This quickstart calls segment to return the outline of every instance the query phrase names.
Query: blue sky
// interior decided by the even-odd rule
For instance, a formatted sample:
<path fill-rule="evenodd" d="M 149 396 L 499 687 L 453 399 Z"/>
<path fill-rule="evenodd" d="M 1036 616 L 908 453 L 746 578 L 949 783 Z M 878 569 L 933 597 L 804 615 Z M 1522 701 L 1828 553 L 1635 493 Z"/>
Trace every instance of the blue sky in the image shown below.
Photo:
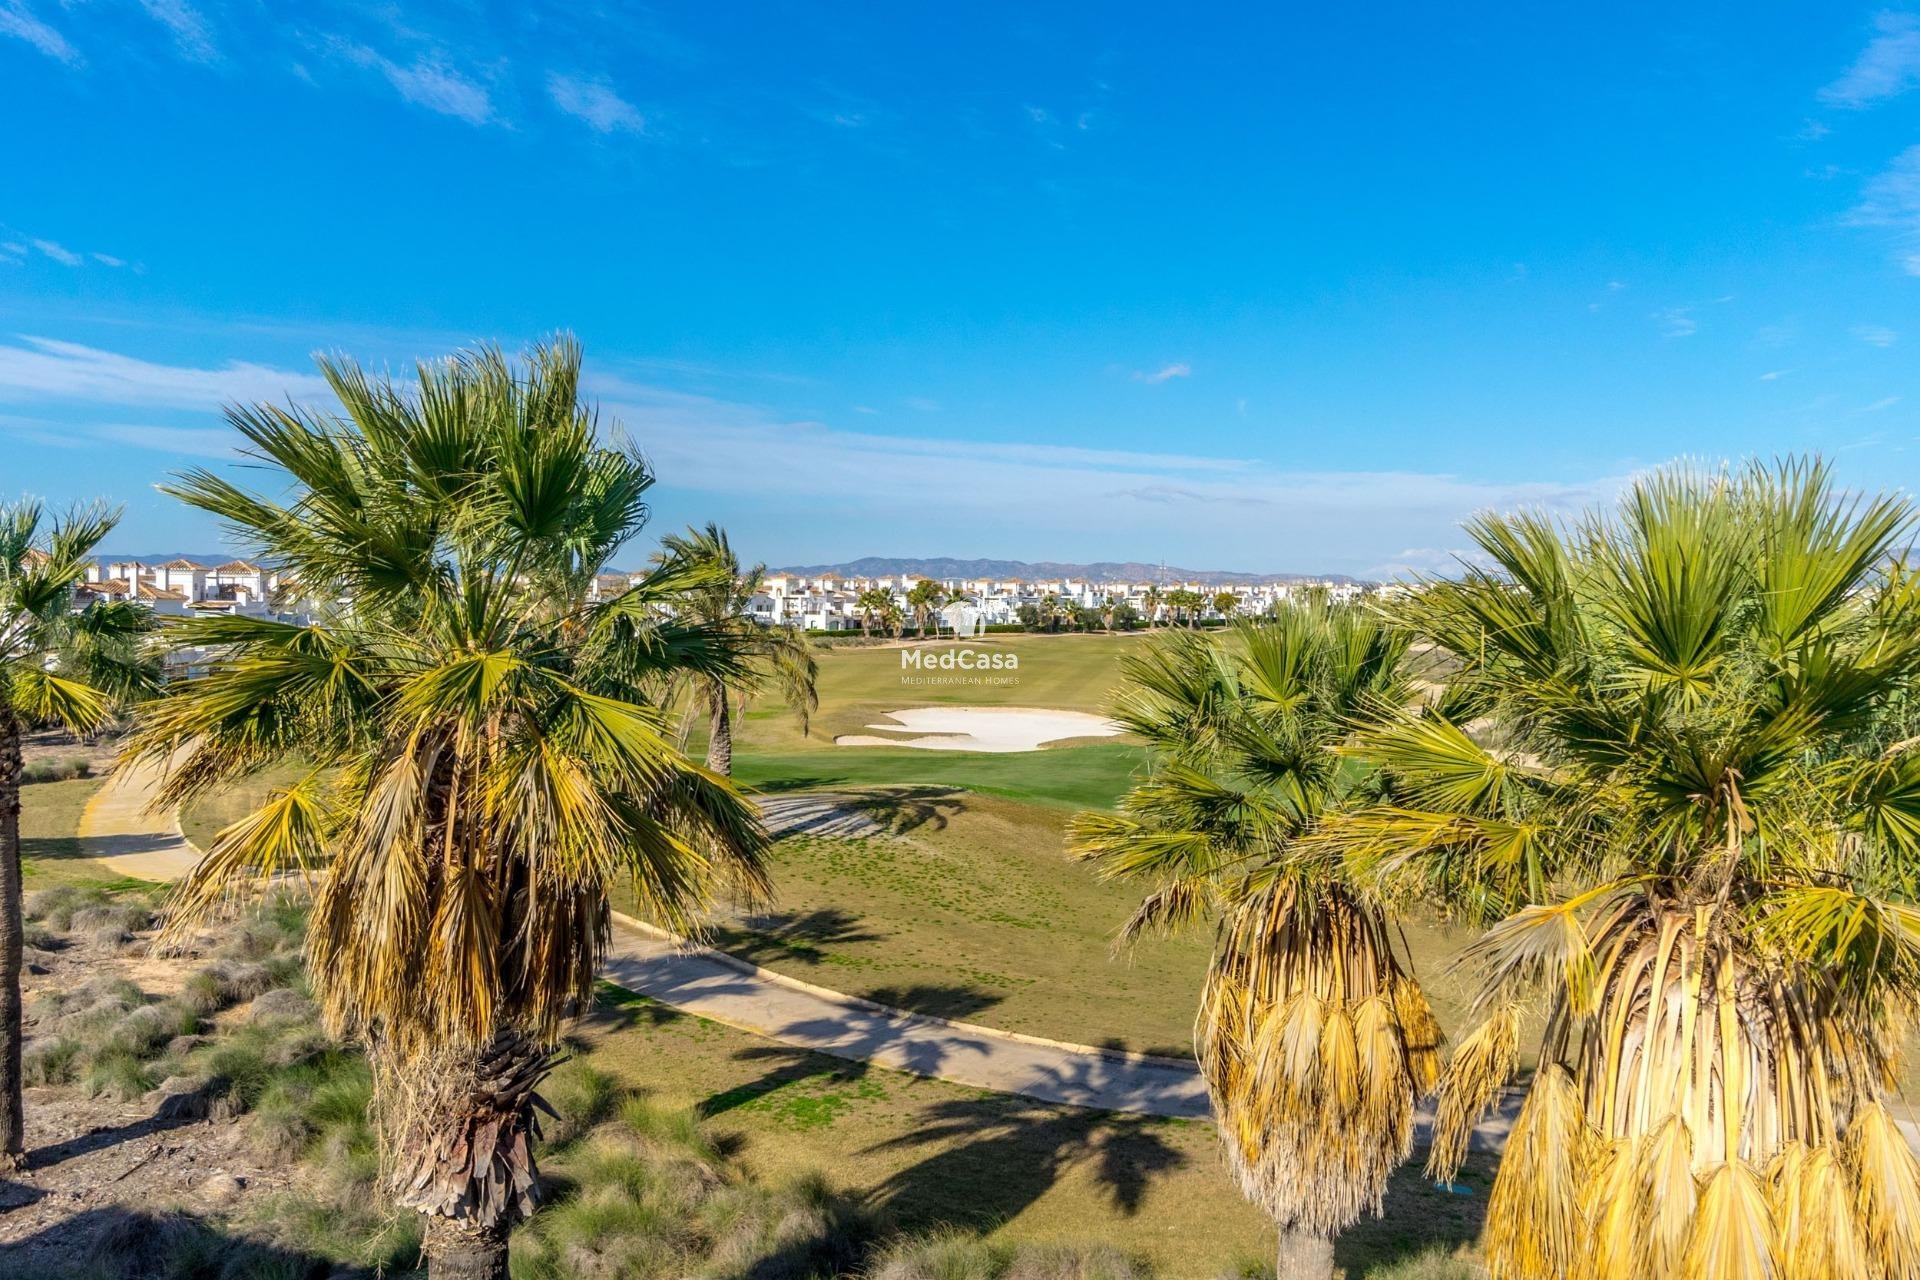
<path fill-rule="evenodd" d="M 1824 450 L 1856 484 L 1920 485 L 1920 10 L 1818 6 L 1361 6 L 1344 15 L 1269 5 L 1196 13 L 1160 6 L 359 5 L 150 0 L 0 0 L 0 494 L 124 502 L 120 549 L 218 549 L 213 529 L 151 489 L 169 469 L 231 458 L 221 401 L 315 394 L 309 353 L 330 348 L 394 366 L 487 338 L 512 346 L 562 326 L 585 340 L 595 396 L 656 461 L 656 529 L 718 518 L 750 555 L 780 564 L 885 554 L 1160 560 L 1199 567 L 1380 573 L 1446 563 L 1472 510 L 1529 503 L 1576 509 L 1670 457 Z"/>

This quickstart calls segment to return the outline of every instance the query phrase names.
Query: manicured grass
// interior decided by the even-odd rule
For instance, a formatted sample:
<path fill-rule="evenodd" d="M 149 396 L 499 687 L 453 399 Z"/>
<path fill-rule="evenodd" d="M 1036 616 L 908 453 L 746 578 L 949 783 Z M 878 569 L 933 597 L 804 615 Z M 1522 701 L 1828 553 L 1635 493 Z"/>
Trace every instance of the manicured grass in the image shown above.
<path fill-rule="evenodd" d="M 1147 1257 L 1165 1277 L 1210 1277 L 1271 1267 L 1272 1225 L 1239 1196 L 1221 1162 L 1212 1123 L 1082 1111 L 972 1090 L 794 1049 L 687 1015 L 637 996 L 609 991 L 597 1016 L 584 1023 L 578 1036 L 586 1064 L 615 1076 L 662 1106 L 693 1106 L 738 1147 L 738 1156 L 759 1178 L 776 1180 L 825 1169 L 834 1184 L 908 1232 L 952 1227 L 1006 1241 L 1102 1243 Z M 1416 1161 L 1395 1177 L 1384 1220 L 1363 1222 L 1342 1237 L 1336 1257 L 1351 1278 L 1380 1273 L 1435 1246 L 1448 1249 L 1476 1237 L 1491 1171 L 1478 1156 L 1458 1180 L 1474 1194 L 1447 1193 L 1420 1176 Z"/>
<path fill-rule="evenodd" d="M 99 777 L 25 785 L 21 790 L 21 833 L 24 883 L 36 888 L 62 883 L 113 884 L 136 884 L 111 872 L 101 862 L 87 855 L 85 844 L 76 833 L 83 808 L 103 784 Z"/>
<path fill-rule="evenodd" d="M 854 747 L 768 752 L 741 749 L 734 757 L 734 775 L 742 785 L 770 792 L 911 785 L 951 787 L 1068 809 L 1111 806 L 1130 784 L 1142 760 L 1139 748 L 1130 745 L 1100 744 L 1018 753 L 958 752 L 889 747 Z"/>

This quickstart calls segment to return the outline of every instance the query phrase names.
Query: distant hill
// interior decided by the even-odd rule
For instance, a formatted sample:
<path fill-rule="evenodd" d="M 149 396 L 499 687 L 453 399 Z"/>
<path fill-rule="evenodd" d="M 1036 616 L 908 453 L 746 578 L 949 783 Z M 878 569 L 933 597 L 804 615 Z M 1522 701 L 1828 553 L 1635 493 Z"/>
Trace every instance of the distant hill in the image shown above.
<path fill-rule="evenodd" d="M 1097 562 L 1091 563 L 1027 562 L 991 559 L 866 557 L 836 564 L 789 566 L 780 571 L 805 576 L 879 577 L 906 574 L 937 579 L 952 578 L 1031 579 L 1054 578 L 1175 582 L 1188 581 L 1227 585 L 1313 581 L 1318 582 L 1349 583 L 1357 580 L 1342 574 L 1258 573 L 1195 569 L 1138 562 Z"/>

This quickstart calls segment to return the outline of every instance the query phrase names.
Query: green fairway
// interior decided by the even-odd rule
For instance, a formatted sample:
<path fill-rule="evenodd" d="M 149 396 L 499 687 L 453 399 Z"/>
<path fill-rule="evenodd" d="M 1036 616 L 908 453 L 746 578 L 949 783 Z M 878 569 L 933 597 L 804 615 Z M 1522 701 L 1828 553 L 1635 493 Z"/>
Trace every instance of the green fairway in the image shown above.
<path fill-rule="evenodd" d="M 734 772 L 744 784 L 770 791 L 874 786 L 939 785 L 1068 808 L 1110 806 L 1129 784 L 1142 756 L 1137 747 L 1110 741 L 1056 747 L 1036 752 L 984 753 L 862 746 L 835 746 L 837 735 L 870 733 L 895 710 L 946 705 L 1028 707 L 1098 713 L 1119 680 L 1118 657 L 1142 643 L 1131 635 L 1008 635 L 969 641 L 831 649 L 820 653 L 819 705 L 808 737 L 776 698 L 754 703 L 739 723 Z M 1009 656 L 1019 663 L 1015 670 L 997 669 L 979 676 L 902 666 L 903 656 L 933 656 L 957 648 Z M 693 750 L 700 750 L 702 726 L 694 726 Z"/>
<path fill-rule="evenodd" d="M 744 749 L 735 754 L 735 778 L 746 786 L 768 792 L 913 785 L 949 787 L 1065 808 L 1110 807 L 1126 789 L 1141 761 L 1141 751 L 1135 746 L 1108 743 L 1019 753 L 983 753 L 883 747 L 852 747 L 768 752 Z"/>

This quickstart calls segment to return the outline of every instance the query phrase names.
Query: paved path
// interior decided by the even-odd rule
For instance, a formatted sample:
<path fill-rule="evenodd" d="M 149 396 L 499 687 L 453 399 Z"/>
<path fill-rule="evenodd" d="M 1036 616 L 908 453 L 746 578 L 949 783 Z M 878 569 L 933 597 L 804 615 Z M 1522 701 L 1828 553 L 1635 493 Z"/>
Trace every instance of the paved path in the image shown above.
<path fill-rule="evenodd" d="M 118 766 L 84 809 L 77 830 L 85 856 L 98 858 L 119 876 L 168 882 L 187 874 L 201 853 L 183 837 L 176 810 L 156 812 L 151 808 L 163 774 L 158 765 L 125 763 Z"/>
<path fill-rule="evenodd" d="M 985 1090 L 1088 1108 L 1190 1118 L 1208 1114 L 1205 1088 L 1194 1062 L 1073 1045 L 890 1008 L 759 968 L 735 957 L 678 940 L 646 924 L 620 917 L 605 964 L 605 976 L 617 985 L 696 1015 L 787 1044 Z M 191 867 L 200 852 L 182 836 L 176 815 L 150 811 L 161 773 L 152 766 L 128 765 L 118 770 L 84 812 L 79 829 L 91 852 L 123 875 L 161 881 L 176 879 Z M 787 807 L 774 800 L 770 819 L 777 824 L 810 827 L 823 820 L 833 826 L 851 816 L 830 803 Z M 1511 1106 L 1476 1130 L 1475 1147 L 1498 1150 L 1510 1122 Z"/>

